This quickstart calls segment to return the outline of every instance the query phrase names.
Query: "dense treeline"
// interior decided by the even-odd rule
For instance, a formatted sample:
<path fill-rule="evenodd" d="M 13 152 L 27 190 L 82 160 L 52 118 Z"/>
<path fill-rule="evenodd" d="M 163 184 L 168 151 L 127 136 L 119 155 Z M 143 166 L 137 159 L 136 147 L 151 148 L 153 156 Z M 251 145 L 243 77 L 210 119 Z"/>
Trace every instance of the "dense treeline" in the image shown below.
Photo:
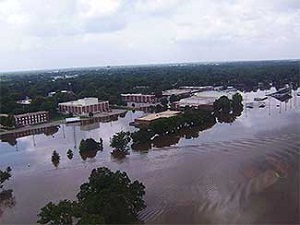
<path fill-rule="evenodd" d="M 135 145 L 140 144 L 150 144 L 154 141 L 156 137 L 167 137 L 171 135 L 176 134 L 180 135 L 180 131 L 186 129 L 191 129 L 195 127 L 199 128 L 201 130 L 207 129 L 213 126 L 216 122 L 215 118 L 210 111 L 204 110 L 199 110 L 189 109 L 184 112 L 180 115 L 174 117 L 166 118 L 162 118 L 154 121 L 149 124 L 146 128 L 142 128 L 139 130 L 131 134 L 131 137 Z"/>
<path fill-rule="evenodd" d="M 259 62 L 243 62 L 212 64 L 183 64 L 122 67 L 113 67 L 86 69 L 64 70 L 52 73 L 46 71 L 27 73 L 21 73 L 1 75 L 0 92 L 0 103 L 1 101 L 0 113 L 18 113 L 42 110 L 50 110 L 51 115 L 55 114 L 57 103 L 83 97 L 97 97 L 103 100 L 109 100 L 111 104 L 122 104 L 120 97 L 120 93 L 152 93 L 159 94 L 162 90 L 179 87 L 185 85 L 232 85 L 242 90 L 249 90 L 256 89 L 259 82 L 267 88 L 271 82 L 276 87 L 280 87 L 285 84 L 292 82 L 295 88 L 299 86 L 299 61 L 263 61 Z M 16 101 L 24 98 L 27 96 L 33 99 L 32 105 L 28 106 L 17 105 Z M 52 97 L 47 97 L 48 93 L 54 91 L 58 93 Z M 69 91 L 61 93 L 62 90 Z M 60 76 L 59 80 L 56 76 Z"/>

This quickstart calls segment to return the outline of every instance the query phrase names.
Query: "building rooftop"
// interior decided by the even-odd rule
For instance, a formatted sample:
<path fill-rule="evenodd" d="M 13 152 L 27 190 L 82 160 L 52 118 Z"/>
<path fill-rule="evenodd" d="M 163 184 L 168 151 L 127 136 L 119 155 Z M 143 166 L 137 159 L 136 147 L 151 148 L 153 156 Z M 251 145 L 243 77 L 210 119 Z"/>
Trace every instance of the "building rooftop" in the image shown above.
<path fill-rule="evenodd" d="M 177 103 L 181 106 L 190 105 L 198 106 L 201 105 L 213 105 L 213 104 L 216 99 L 215 97 L 203 97 L 191 96 L 193 97 L 182 99 Z"/>
<path fill-rule="evenodd" d="M 168 90 L 162 91 L 162 95 L 164 96 L 179 95 L 190 94 L 192 90 L 190 89 L 172 89 Z"/>
<path fill-rule="evenodd" d="M 194 94 L 192 97 L 182 99 L 176 103 L 182 107 L 187 105 L 192 106 L 209 105 L 213 105 L 214 101 L 222 96 L 227 96 L 228 98 L 232 98 L 232 95 L 236 92 L 220 91 L 202 91 L 204 92 L 199 92 Z"/>
<path fill-rule="evenodd" d="M 147 94 L 143 94 L 139 93 L 135 94 L 136 93 L 129 93 L 127 94 L 121 94 L 121 96 L 146 96 L 153 97 L 156 95 Z"/>
<path fill-rule="evenodd" d="M 27 99 L 29 98 L 26 99 L 17 101 L 17 104 L 27 105 L 31 104 L 32 100 L 33 99 Z"/>
<path fill-rule="evenodd" d="M 181 111 L 173 111 L 167 110 L 169 111 L 166 111 L 158 113 L 150 114 L 146 116 L 142 117 L 136 119 L 136 121 L 139 121 L 150 122 L 160 118 L 167 118 L 175 116 L 181 113 Z"/>
<path fill-rule="evenodd" d="M 98 98 L 89 97 L 91 98 L 86 98 L 80 99 L 73 101 L 65 102 L 57 104 L 59 105 L 63 105 L 68 106 L 68 105 L 73 106 L 81 106 L 94 105 L 99 103 L 99 102 Z M 105 102 L 104 100 L 103 102 Z"/>
<path fill-rule="evenodd" d="M 208 98 L 206 97 L 215 98 L 220 98 L 222 96 L 228 96 L 226 97 L 231 98 L 233 94 L 235 94 L 235 91 L 234 93 L 230 92 L 224 91 L 205 91 L 203 92 L 195 93 L 194 96 Z"/>
<path fill-rule="evenodd" d="M 39 112 L 34 112 L 22 114 L 14 115 L 15 119 L 16 118 L 27 116 L 30 116 L 40 114 L 48 113 L 48 111 L 37 111 Z"/>

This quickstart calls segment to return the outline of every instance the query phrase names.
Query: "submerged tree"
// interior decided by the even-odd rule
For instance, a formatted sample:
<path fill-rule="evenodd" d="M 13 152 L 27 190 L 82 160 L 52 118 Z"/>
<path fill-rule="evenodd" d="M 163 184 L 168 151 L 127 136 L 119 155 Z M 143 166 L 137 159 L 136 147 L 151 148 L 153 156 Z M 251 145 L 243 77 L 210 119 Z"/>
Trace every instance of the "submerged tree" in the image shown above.
<path fill-rule="evenodd" d="M 72 159 L 74 154 L 73 153 L 71 149 L 70 148 L 67 152 L 67 155 L 68 159 L 72 160 L 70 159 Z"/>
<path fill-rule="evenodd" d="M 7 167 L 6 170 L 2 171 L 1 169 L 0 172 L 0 188 L 4 188 L 3 187 L 4 182 L 10 179 L 11 175 L 11 168 L 9 167 Z"/>
<path fill-rule="evenodd" d="M 243 106 L 242 102 L 243 98 L 242 98 L 241 94 L 237 93 L 232 96 L 232 99 L 230 99 L 226 96 L 223 96 L 218 99 L 214 102 L 214 115 L 218 120 L 218 122 L 223 123 L 230 123 L 234 122 L 237 117 L 241 115 L 241 113 L 243 110 Z"/>
<path fill-rule="evenodd" d="M 54 166 L 57 168 L 59 164 L 60 160 L 60 155 L 55 151 L 53 151 L 52 155 L 51 160 Z"/>
<path fill-rule="evenodd" d="M 12 193 L 13 193 L 13 190 L 9 189 L 10 190 L 5 190 L 3 187 L 5 181 L 9 180 L 11 176 L 11 169 L 12 168 L 8 167 L 4 171 L 0 170 L 0 188 L 2 189 L 0 193 L 0 218 L 3 212 L 3 208 L 12 208 L 15 204 L 16 203 Z"/>
<path fill-rule="evenodd" d="M 80 152 L 93 151 L 102 151 L 103 149 L 103 141 L 101 141 L 102 139 L 100 138 L 100 142 L 96 142 L 93 138 L 89 138 L 85 140 L 83 138 L 81 141 L 79 147 Z"/>
<path fill-rule="evenodd" d="M 110 146 L 114 148 L 115 148 L 113 152 L 112 151 L 112 155 L 117 156 L 123 157 L 127 154 L 128 154 L 129 147 L 128 145 L 131 140 L 130 136 L 130 132 L 127 132 L 121 131 L 113 135 L 113 136 L 110 141 Z"/>
<path fill-rule="evenodd" d="M 15 198 L 13 195 L 13 190 L 9 189 L 10 190 L 2 190 L 0 193 L 0 218 L 3 212 L 4 208 L 10 208 L 14 207 L 16 203 Z"/>
<path fill-rule="evenodd" d="M 79 146 L 79 152 L 82 159 L 85 160 L 88 158 L 94 158 L 97 154 L 98 151 L 102 151 L 103 149 L 103 141 L 101 137 L 99 142 L 97 142 L 92 138 L 85 139 L 87 140 L 82 139 Z"/>
<path fill-rule="evenodd" d="M 145 207 L 143 197 L 145 193 L 145 188 L 143 184 L 137 181 L 131 182 L 129 178 L 125 172 L 116 171 L 115 173 L 104 167 L 93 170 L 89 178 L 88 182 L 81 185 L 79 193 L 77 195 L 77 201 L 72 202 L 68 200 L 60 201 L 57 205 L 51 202 L 42 208 L 38 215 L 39 219 L 37 222 L 43 224 L 111 224 L 134 223 L 138 222 L 137 213 Z"/>

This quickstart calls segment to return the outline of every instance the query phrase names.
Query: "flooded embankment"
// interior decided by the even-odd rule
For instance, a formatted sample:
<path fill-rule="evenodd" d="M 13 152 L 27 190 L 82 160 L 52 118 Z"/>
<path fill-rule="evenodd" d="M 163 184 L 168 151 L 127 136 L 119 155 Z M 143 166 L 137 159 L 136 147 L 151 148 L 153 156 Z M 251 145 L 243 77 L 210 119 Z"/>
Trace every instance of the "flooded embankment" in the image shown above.
<path fill-rule="evenodd" d="M 218 123 L 209 129 L 199 132 L 198 136 L 192 135 L 192 138 L 177 138 L 173 141 L 168 141 L 172 145 L 159 148 L 155 148 L 145 151 L 131 151 L 130 155 L 121 160 L 113 159 L 110 154 L 109 139 L 115 133 L 121 130 L 135 130 L 127 124 L 143 114 L 142 112 L 130 112 L 116 121 L 110 121 L 82 126 L 67 126 L 62 124 L 52 132 L 20 137 L 13 141 L 0 143 L 0 167 L 12 166 L 12 178 L 5 184 L 5 188 L 12 191 L 12 198 L 8 201 L 2 201 L 0 205 L 0 223 L 21 224 L 35 223 L 40 208 L 50 201 L 56 201 L 64 199 L 74 199 L 79 187 L 88 177 L 93 168 L 105 166 L 113 170 L 119 170 L 126 171 L 131 179 L 137 179 L 143 182 L 146 187 L 145 199 L 147 206 L 138 216 L 148 224 L 160 223 L 201 224 L 211 223 L 218 224 L 299 224 L 299 192 L 300 98 L 295 96 L 288 102 L 279 102 L 273 99 L 268 99 L 265 108 L 244 109 L 243 114 L 232 123 Z M 92 138 L 99 140 L 100 136 L 103 140 L 104 148 L 103 152 L 96 152 L 83 158 L 78 151 L 79 142 L 83 138 Z M 58 167 L 52 166 L 51 155 L 55 149 L 61 155 Z M 69 148 L 73 151 L 74 156 L 71 160 L 67 158 L 66 152 Z M 259 92 L 246 94 L 248 99 L 263 94 Z"/>

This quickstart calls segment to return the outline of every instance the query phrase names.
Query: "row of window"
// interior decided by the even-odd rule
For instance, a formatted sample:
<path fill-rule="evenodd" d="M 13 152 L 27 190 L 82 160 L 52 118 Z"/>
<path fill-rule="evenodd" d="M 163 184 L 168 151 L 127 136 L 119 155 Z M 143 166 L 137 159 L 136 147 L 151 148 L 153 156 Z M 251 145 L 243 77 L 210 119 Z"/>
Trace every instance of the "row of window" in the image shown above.
<path fill-rule="evenodd" d="M 36 117 L 27 117 L 17 118 L 17 120 L 30 120 L 43 119 L 47 119 L 47 116 L 40 116 Z"/>

